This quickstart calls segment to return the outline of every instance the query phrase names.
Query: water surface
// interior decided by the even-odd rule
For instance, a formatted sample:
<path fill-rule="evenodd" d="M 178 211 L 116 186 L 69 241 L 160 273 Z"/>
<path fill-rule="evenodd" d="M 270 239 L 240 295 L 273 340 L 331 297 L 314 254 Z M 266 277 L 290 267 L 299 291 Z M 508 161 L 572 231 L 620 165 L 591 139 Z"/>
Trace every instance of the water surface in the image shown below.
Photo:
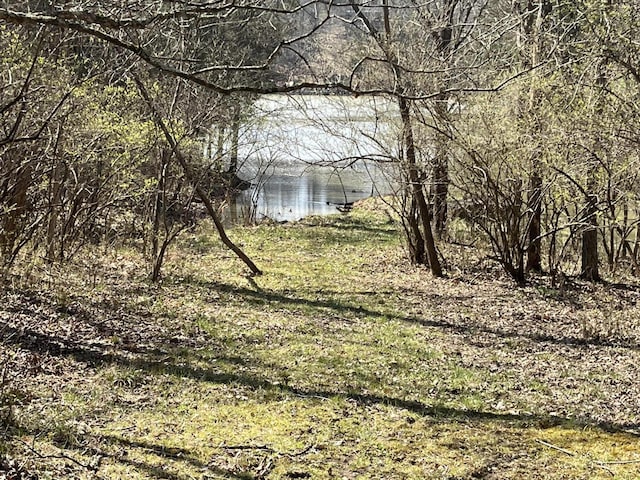
<path fill-rule="evenodd" d="M 396 113 L 393 103 L 384 98 L 313 95 L 268 95 L 259 99 L 250 120 L 241 127 L 238 156 L 240 160 L 238 176 L 251 182 L 253 187 L 239 195 L 230 206 L 229 214 L 236 221 L 244 221 L 252 214 L 257 221 L 265 217 L 278 221 L 297 220 L 309 215 L 337 213 L 337 206 L 380 194 L 387 194 L 392 190 L 393 180 L 392 160 L 396 157 L 397 134 Z"/>

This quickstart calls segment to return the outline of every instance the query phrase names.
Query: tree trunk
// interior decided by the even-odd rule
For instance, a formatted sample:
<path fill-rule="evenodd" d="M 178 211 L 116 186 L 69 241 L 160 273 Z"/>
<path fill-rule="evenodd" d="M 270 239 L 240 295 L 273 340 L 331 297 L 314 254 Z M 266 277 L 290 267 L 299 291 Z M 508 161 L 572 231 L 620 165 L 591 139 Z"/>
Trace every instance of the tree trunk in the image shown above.
<path fill-rule="evenodd" d="M 541 241 L 540 237 L 541 233 L 542 197 L 542 178 L 534 166 L 534 171 L 530 179 L 530 196 L 528 202 L 528 208 L 531 213 L 528 228 L 528 237 L 527 258 L 526 271 L 542 272 L 541 259 Z"/>
<path fill-rule="evenodd" d="M 409 212 L 407 216 L 408 229 L 406 233 L 407 237 L 410 259 L 413 264 L 422 265 L 427 263 L 424 239 L 420 230 L 419 216 L 416 201 L 411 189 L 408 193 L 410 197 L 410 205 Z"/>
<path fill-rule="evenodd" d="M 447 201 L 449 186 L 449 157 L 448 146 L 450 139 L 444 132 L 450 132 L 452 123 L 448 109 L 449 95 L 441 93 L 436 100 L 434 110 L 436 119 L 441 125 L 440 129 L 436 130 L 435 159 L 432 182 L 432 193 L 434 224 L 434 229 L 438 238 L 442 238 L 445 234 L 447 221 Z M 460 2 L 456 0 L 448 0 L 442 3 L 439 22 L 443 26 L 438 32 L 434 32 L 437 48 L 441 58 L 450 58 L 451 51 L 456 48 L 452 43 L 453 38 L 454 18 L 456 7 Z M 449 87 L 449 82 L 442 78 L 440 88 L 446 91 Z"/>
<path fill-rule="evenodd" d="M 447 202 L 449 183 L 448 164 L 448 160 L 445 153 L 441 152 L 436 161 L 433 180 L 434 184 L 433 205 L 434 203 L 434 227 L 437 237 L 442 239 L 445 233 L 448 215 L 448 209 Z"/>
<path fill-rule="evenodd" d="M 0 226 L 0 251 L 3 257 L 4 266 L 8 268 L 12 265 L 16 258 L 22 245 L 18 241 L 20 235 L 26 226 L 23 225 L 24 215 L 28 214 L 29 204 L 29 188 L 33 182 L 33 171 L 34 169 L 30 163 L 25 163 L 24 165 L 18 166 L 12 179 L 15 182 L 13 186 L 9 187 L 7 204 L 8 210 L 0 219 L 2 223 Z"/>
<path fill-rule="evenodd" d="M 408 172 L 412 195 L 416 203 L 418 215 L 422 228 L 422 232 L 427 258 L 431 272 L 434 276 L 439 277 L 443 276 L 442 268 L 438 258 L 437 252 L 431 226 L 431 214 L 424 195 L 422 182 L 419 175 L 412 129 L 409 104 L 406 98 L 399 97 L 399 107 L 403 125 L 403 134 L 406 153 L 406 159 Z"/>
<path fill-rule="evenodd" d="M 588 225 L 584 230 L 582 236 L 582 259 L 581 278 L 590 281 L 600 281 L 599 269 L 598 246 L 598 225 L 596 216 L 597 210 L 597 196 L 591 194 L 588 199 L 588 203 L 585 218 Z"/>
<path fill-rule="evenodd" d="M 598 196 L 595 192 L 597 187 L 596 180 L 600 160 L 599 156 L 603 149 L 603 144 L 600 136 L 601 130 L 596 126 L 596 136 L 594 140 L 593 157 L 593 165 L 588 168 L 587 179 L 585 218 L 588 226 L 584 230 L 582 234 L 582 251 L 581 278 L 591 281 L 600 281 L 599 268 L 598 241 L 598 222 L 596 216 L 597 212 Z M 603 57 L 598 61 L 596 83 L 600 89 L 600 96 L 596 101 L 594 112 L 594 118 L 598 118 L 602 115 L 603 109 L 603 103 L 608 85 L 607 66 L 608 60 Z"/>
<path fill-rule="evenodd" d="M 56 255 L 56 233 L 58 228 L 62 199 L 62 186 L 66 172 L 66 166 L 61 162 L 56 162 L 53 167 L 51 175 L 51 180 L 49 196 L 50 206 L 50 210 L 47 228 L 46 244 L 47 252 L 46 258 L 48 262 L 54 262 Z"/>
<path fill-rule="evenodd" d="M 446 229 L 448 208 L 447 201 L 449 186 L 449 138 L 445 132 L 451 131 L 451 122 L 447 108 L 448 96 L 444 95 L 440 95 L 435 103 L 434 110 L 434 119 L 439 126 L 435 133 L 435 154 L 433 162 L 433 170 L 431 190 L 431 197 L 433 204 L 433 208 L 434 230 L 436 235 L 440 240 L 444 237 Z"/>
<path fill-rule="evenodd" d="M 531 158 L 531 167 L 529 182 L 529 188 L 528 209 L 530 213 L 528 224 L 528 239 L 526 271 L 542 272 L 541 253 L 542 199 L 542 177 L 540 165 L 542 160 L 541 141 L 540 137 L 543 133 L 544 126 L 539 119 L 541 93 L 538 84 L 540 76 L 534 73 L 531 77 L 527 110 L 526 114 L 531 136 L 536 139 Z M 524 67 L 533 68 L 540 63 L 543 49 L 543 34 L 542 30 L 545 17 L 551 12 L 551 5 L 548 0 L 541 0 L 534 2 L 528 1 L 526 6 L 522 31 L 527 40 L 529 46 L 528 57 L 525 61 Z"/>
<path fill-rule="evenodd" d="M 222 172 L 223 167 L 222 163 L 223 161 L 224 151 L 225 129 L 224 125 L 220 124 L 217 127 L 217 139 L 216 152 L 214 161 L 214 165 L 215 171 L 219 173 Z"/>
<path fill-rule="evenodd" d="M 403 128 L 403 140 L 405 152 L 405 159 L 411 195 L 417 207 L 417 219 L 408 219 L 411 226 L 413 221 L 422 226 L 422 236 L 427 259 L 431 272 L 434 276 L 439 277 L 443 275 L 436 248 L 431 226 L 431 213 L 424 194 L 422 181 L 416 159 L 416 153 L 412 127 L 409 101 L 403 94 L 402 86 L 397 97 Z M 389 44 L 391 37 L 391 29 L 389 13 L 389 0 L 382 0 L 382 10 L 384 22 L 384 35 L 380 34 L 374 23 L 363 13 L 362 5 L 353 1 L 349 2 L 357 17 L 362 20 L 372 36 L 378 43 L 385 55 L 389 66 L 393 72 L 398 85 L 402 85 L 402 71 L 399 67 L 397 57 Z M 416 252 L 421 251 L 416 246 Z"/>
<path fill-rule="evenodd" d="M 160 161 L 156 178 L 157 182 L 153 210 L 153 219 L 151 245 L 152 243 L 151 255 L 153 267 L 152 269 L 151 280 L 156 283 L 159 278 L 166 247 L 163 241 L 161 246 L 160 237 L 160 227 L 166 216 L 166 175 L 171 153 L 163 148 L 160 153 Z"/>
<path fill-rule="evenodd" d="M 234 105 L 233 110 L 233 116 L 231 126 L 231 145 L 229 166 L 227 172 L 229 174 L 236 175 L 238 168 L 238 155 L 239 139 L 240 117 L 239 105 Z"/>

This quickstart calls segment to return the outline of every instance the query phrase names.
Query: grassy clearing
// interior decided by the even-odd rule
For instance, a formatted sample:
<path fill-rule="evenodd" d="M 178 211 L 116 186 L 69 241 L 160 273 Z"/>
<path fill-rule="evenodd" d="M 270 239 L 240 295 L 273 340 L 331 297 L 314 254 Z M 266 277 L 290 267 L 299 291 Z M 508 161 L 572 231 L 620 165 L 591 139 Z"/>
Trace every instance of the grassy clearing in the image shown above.
<path fill-rule="evenodd" d="M 221 247 L 207 227 L 184 237 L 169 259 L 162 285 L 147 284 L 141 259 L 125 250 L 91 262 L 91 271 L 78 268 L 57 274 L 48 291 L 33 293 L 9 289 L 0 308 L 0 329 L 7 341 L 1 352 L 16 372 L 10 384 L 24 391 L 24 398 L 14 399 L 13 417 L 5 422 L 2 450 L 44 478 L 183 479 L 216 478 L 412 479 L 544 479 L 640 478 L 638 344 L 640 323 L 635 291 L 577 285 L 568 293 L 554 291 L 542 283 L 517 290 L 499 272 L 487 269 L 476 252 L 446 252 L 472 258 L 467 269 L 440 281 L 406 264 L 394 226 L 381 216 L 356 210 L 348 217 L 314 218 L 298 224 L 233 230 L 232 234 L 267 274 L 258 278 L 243 276 L 240 263 Z"/>

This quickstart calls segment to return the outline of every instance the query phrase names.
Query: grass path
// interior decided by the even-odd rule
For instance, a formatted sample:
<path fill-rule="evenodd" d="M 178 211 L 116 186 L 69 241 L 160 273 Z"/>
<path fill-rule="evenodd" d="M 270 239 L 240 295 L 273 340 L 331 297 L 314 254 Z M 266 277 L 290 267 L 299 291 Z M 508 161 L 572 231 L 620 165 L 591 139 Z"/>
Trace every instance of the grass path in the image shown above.
<path fill-rule="evenodd" d="M 5 341 L 0 352 L 10 380 L 1 392 L 3 401 L 14 405 L 0 441 L 2 452 L 42 478 L 287 479 L 555 479 L 640 478 L 640 396 L 639 392 L 640 296 L 637 290 L 575 284 L 564 293 L 547 287 L 543 279 L 519 290 L 474 251 L 451 251 L 466 267 L 439 281 L 406 263 L 393 225 L 365 211 L 355 211 L 351 216 L 308 220 L 298 224 L 233 230 L 232 234 L 267 274 L 254 278 L 243 276 L 239 264 L 206 229 L 184 237 L 169 258 L 163 283 L 157 286 L 145 282 L 142 259 L 127 251 L 96 259 L 56 276 L 49 288 L 36 291 L 7 289 L 0 304 L 0 330 Z"/>

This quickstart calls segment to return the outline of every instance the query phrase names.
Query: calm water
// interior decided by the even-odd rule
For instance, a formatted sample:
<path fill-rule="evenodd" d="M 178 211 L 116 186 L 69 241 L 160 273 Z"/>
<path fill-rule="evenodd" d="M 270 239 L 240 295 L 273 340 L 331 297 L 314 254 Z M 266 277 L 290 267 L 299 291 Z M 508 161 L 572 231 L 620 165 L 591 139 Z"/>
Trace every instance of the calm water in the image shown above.
<path fill-rule="evenodd" d="M 393 183 L 389 160 L 394 158 L 398 135 L 394 120 L 397 116 L 394 104 L 383 98 L 355 98 L 338 96 L 308 95 L 288 96 L 270 95 L 261 98 L 256 104 L 251 123 L 242 126 L 240 135 L 238 176 L 251 182 L 252 188 L 240 194 L 230 206 L 228 213 L 233 221 L 244 221 L 251 212 L 257 220 L 267 217 L 277 221 L 296 220 L 309 215 L 337 213 L 336 204 L 356 201 L 373 195 L 390 193 Z"/>

